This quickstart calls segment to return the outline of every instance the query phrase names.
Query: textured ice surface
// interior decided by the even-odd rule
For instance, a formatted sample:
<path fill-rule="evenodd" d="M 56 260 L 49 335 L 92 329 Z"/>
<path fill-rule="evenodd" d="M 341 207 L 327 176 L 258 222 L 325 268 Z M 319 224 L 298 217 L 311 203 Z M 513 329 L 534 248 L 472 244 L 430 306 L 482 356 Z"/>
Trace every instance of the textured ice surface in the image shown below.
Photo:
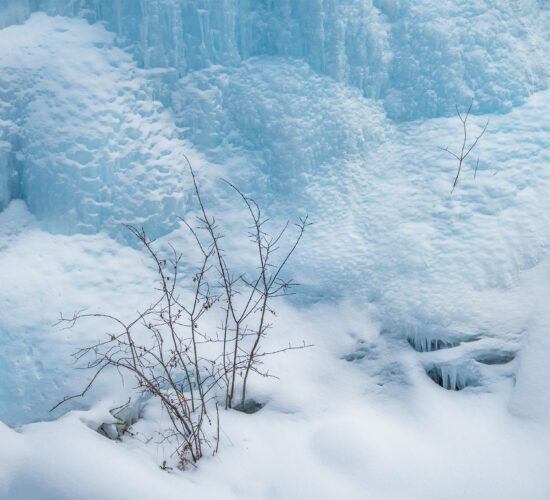
<path fill-rule="evenodd" d="M 37 4 L 32 0 L 3 0 L 0 6 L 0 29 L 10 25 L 23 23 L 30 15 L 33 10 L 37 8 Z"/>
<path fill-rule="evenodd" d="M 371 146 L 384 141 L 386 131 L 390 126 L 380 105 L 371 99 L 363 98 L 357 89 L 344 86 L 326 77 L 318 76 L 305 62 L 265 56 L 250 58 L 237 68 L 216 68 L 195 72 L 180 80 L 172 94 L 173 108 L 177 123 L 183 130 L 183 135 L 217 162 L 224 162 L 230 157 L 242 164 L 237 167 L 245 171 L 250 170 L 249 163 L 260 172 L 255 189 L 273 203 L 280 202 L 280 206 L 287 205 L 291 197 L 294 208 L 302 201 L 312 176 L 346 157 L 362 154 Z"/>
<path fill-rule="evenodd" d="M 153 98 L 144 78 L 129 55 L 113 46 L 113 36 L 98 25 L 92 27 L 85 21 L 36 14 L 23 26 L 12 26 L 0 31 L 0 87 L 0 111 L 3 122 L 0 150 L 0 203 L 5 206 L 6 190 L 11 198 L 22 197 L 35 215 L 44 221 L 46 227 L 57 232 L 96 232 L 101 229 L 116 231 L 119 224 L 124 221 L 144 224 L 155 233 L 164 232 L 172 225 L 171 214 L 181 211 L 185 194 L 181 180 L 181 142 L 177 140 L 174 124 L 169 115 Z"/>
<path fill-rule="evenodd" d="M 275 2 L 195 0 L 37 0 L 30 2 L 11 0 L 0 5 L 0 171 L 0 210 L 22 197 L 31 215 L 17 202 L 1 213 L 6 236 L 0 245 L 3 276 L 0 329 L 4 400 L 0 417 L 13 423 L 43 416 L 51 393 L 45 381 L 55 380 L 59 396 L 71 386 L 65 352 L 54 352 L 58 339 L 49 327 L 60 309 L 111 305 L 122 311 L 135 306 L 139 294 L 130 284 L 146 269 L 136 256 L 98 231 L 119 236 L 121 221 L 145 225 L 153 235 L 166 235 L 175 225 L 174 215 L 186 212 L 189 195 L 181 154 L 187 153 L 205 180 L 227 175 L 266 206 L 268 214 L 280 218 L 309 212 L 315 222 L 292 267 L 308 301 L 351 294 L 361 303 L 374 302 L 377 319 L 388 334 L 427 348 L 418 351 L 449 351 L 447 358 L 424 358 L 415 365 L 424 378 L 426 365 L 463 366 L 486 352 L 485 339 L 497 339 L 488 350 L 516 352 L 521 334 L 527 327 L 526 312 L 508 307 L 503 295 L 490 295 L 516 287 L 523 271 L 535 268 L 544 258 L 550 241 L 549 220 L 550 97 L 548 89 L 549 12 L 545 1 L 420 2 L 285 0 Z M 461 131 L 452 107 L 467 104 L 475 96 L 472 134 L 490 118 L 490 125 L 476 153 L 481 162 L 474 180 L 472 161 L 466 165 L 457 191 L 449 193 L 457 165 L 437 147 L 460 145 Z M 209 200 L 230 219 L 233 201 L 216 189 Z M 404 368 L 388 364 L 386 372 L 406 379 Z M 95 271 L 92 264 L 106 260 L 114 267 Z M 482 372 L 484 381 L 491 380 L 494 367 Z M 121 282 L 129 285 L 131 292 L 119 292 Z M 464 339 L 476 339 L 466 351 Z M 44 352 L 53 353 L 44 365 Z"/>
<path fill-rule="evenodd" d="M 390 116 L 401 119 L 449 114 L 456 101 L 463 103 L 475 95 L 478 108 L 485 112 L 508 110 L 536 91 L 546 87 L 548 72 L 544 59 L 547 50 L 547 18 L 540 12 L 548 7 L 543 0 L 424 1 L 306 0 L 253 1 L 221 0 L 39 0 L 32 5 L 51 14 L 82 15 L 91 21 L 107 20 L 109 29 L 120 33 L 143 67 L 175 67 L 180 75 L 215 64 L 233 65 L 251 56 L 274 55 L 303 59 L 316 71 L 361 89 L 365 96 L 381 98 Z M 13 11 L 24 12 L 28 9 L 11 7 Z M 12 16 L 15 23 L 23 15 Z"/>
<path fill-rule="evenodd" d="M 539 2 L 401 2 L 397 5 L 387 2 L 295 0 L 276 2 L 249 2 L 201 0 L 103 1 L 42 0 L 18 2 L 8 1 L 0 12 L 1 25 L 20 23 L 34 10 L 104 22 L 117 36 L 99 26 L 36 15 L 24 27 L 9 26 L 2 35 L 0 112 L 11 153 L 0 147 L 0 199 L 23 197 L 32 211 L 52 229 L 65 232 L 95 232 L 124 219 L 147 223 L 156 234 L 168 231 L 172 212 L 182 210 L 180 143 L 170 112 L 173 107 L 199 148 L 209 153 L 217 141 L 230 141 L 232 146 L 245 151 L 244 159 L 233 166 L 241 172 L 247 162 L 263 161 L 275 185 L 268 191 L 278 197 L 281 182 L 327 165 L 374 148 L 360 135 L 381 138 L 386 127 L 379 118 L 372 123 L 370 114 L 381 115 L 375 107 L 384 108 L 390 118 L 403 119 L 451 115 L 455 103 L 463 104 L 475 97 L 475 112 L 507 111 L 547 85 L 548 11 Z M 379 100 L 373 107 L 360 96 Z M 227 150 L 217 160 L 227 161 Z M 269 64 L 265 56 L 279 57 Z"/>

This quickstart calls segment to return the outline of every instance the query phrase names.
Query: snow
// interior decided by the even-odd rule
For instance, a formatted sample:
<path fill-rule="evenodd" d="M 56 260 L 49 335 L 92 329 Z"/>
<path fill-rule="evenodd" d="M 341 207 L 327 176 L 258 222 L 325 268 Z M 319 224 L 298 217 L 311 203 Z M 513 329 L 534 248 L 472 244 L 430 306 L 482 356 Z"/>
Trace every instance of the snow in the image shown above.
<path fill-rule="evenodd" d="M 391 384 L 378 385 L 367 373 L 369 363 L 351 363 L 335 357 L 333 329 L 334 308 L 317 308 L 305 315 L 301 312 L 283 311 L 293 330 L 299 319 L 317 318 L 309 334 L 317 340 L 316 348 L 306 352 L 289 353 L 277 359 L 273 365 L 281 379 L 262 383 L 263 389 L 255 388 L 255 395 L 268 399 L 268 404 L 256 414 L 248 415 L 233 411 L 222 412 L 222 451 L 216 457 L 205 457 L 197 470 L 164 472 L 158 467 L 165 458 L 171 463 L 169 452 L 156 442 L 154 434 L 163 418 L 157 408 L 150 405 L 141 420 L 131 428 L 136 437 L 125 436 L 121 442 L 112 442 L 89 428 L 105 418 L 107 405 L 90 412 L 72 412 L 57 421 L 24 426 L 19 433 L 2 426 L 2 438 L 18 459 L 9 463 L 3 496 L 10 499 L 49 498 L 177 498 L 184 492 L 193 498 L 309 498 L 333 498 L 336 494 L 352 498 L 484 498 L 544 498 L 550 484 L 546 473 L 550 438 L 548 428 L 510 414 L 506 410 L 506 394 L 450 393 L 439 388 L 426 378 L 415 381 L 414 389 Z M 378 330 L 372 324 L 367 330 L 370 340 L 376 340 Z M 341 335 L 345 338 L 348 325 L 342 325 Z"/>
<path fill-rule="evenodd" d="M 0 499 L 68 498 L 337 498 L 547 498 L 550 433 L 549 322 L 550 173 L 549 9 L 546 1 L 281 0 L 273 3 L 226 0 L 5 0 L 0 3 L 0 473 Z M 102 337 L 105 324 L 88 321 L 69 331 L 54 325 L 59 315 L 84 309 L 131 317 L 151 300 L 155 271 L 122 224 L 143 225 L 161 248 L 173 242 L 191 263 L 195 251 L 176 215 L 192 219 L 195 212 L 184 153 L 196 169 L 206 203 L 226 233 L 227 260 L 250 267 L 250 251 L 241 244 L 247 230 L 237 198 L 218 178 L 228 178 L 257 200 L 275 224 L 308 213 L 313 221 L 288 270 L 302 286 L 291 301 L 278 303 L 271 348 L 303 340 L 315 347 L 271 357 L 268 369 L 280 378 L 250 380 L 250 395 L 266 406 L 252 415 L 223 410 L 220 454 L 203 458 L 197 470 L 160 470 L 163 460 L 176 467 L 170 443 L 159 443 L 156 433 L 168 420 L 154 400 L 145 401 L 141 416 L 119 443 L 95 432 L 132 393 L 132 382 L 108 371 L 87 396 L 48 412 L 63 396 L 80 392 L 91 375 L 70 363 L 72 350 Z M 468 130 L 471 138 L 490 122 L 451 195 L 457 163 L 439 148 L 459 149 L 463 133 L 453 106 L 463 110 L 474 99 Z"/>
<path fill-rule="evenodd" d="M 550 380 L 547 360 L 550 352 L 550 346 L 548 333 L 549 323 L 546 290 L 549 270 L 547 260 L 542 265 L 532 270 L 522 278 L 531 291 L 527 297 L 517 297 L 516 301 L 524 310 L 528 311 L 528 323 L 518 358 L 519 364 L 517 372 L 517 379 L 510 403 L 510 408 L 513 413 L 524 416 L 539 422 L 547 423 L 550 416 L 550 409 L 549 386 Z"/>

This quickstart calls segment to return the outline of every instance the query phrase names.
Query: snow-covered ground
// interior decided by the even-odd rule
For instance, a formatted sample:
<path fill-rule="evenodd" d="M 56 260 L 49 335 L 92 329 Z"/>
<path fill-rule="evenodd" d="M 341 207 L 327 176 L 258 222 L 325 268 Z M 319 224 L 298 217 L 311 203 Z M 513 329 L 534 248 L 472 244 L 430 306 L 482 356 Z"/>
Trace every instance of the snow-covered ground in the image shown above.
<path fill-rule="evenodd" d="M 304 311 L 280 308 L 279 342 L 295 338 L 296 333 L 317 344 L 312 349 L 284 354 L 270 364 L 281 379 L 254 385 L 252 394 L 267 405 L 252 416 L 234 411 L 222 412 L 221 450 L 218 455 L 202 459 L 197 470 L 164 472 L 158 467 L 165 460 L 174 465 L 170 447 L 157 442 L 156 433 L 168 419 L 152 402 L 122 442 L 110 441 L 95 431 L 103 421 L 112 421 L 107 410 L 125 399 L 105 398 L 90 411 L 74 411 L 55 421 L 30 424 L 14 430 L 2 424 L 0 431 L 2 441 L 0 495 L 8 499 L 180 498 L 184 494 L 193 498 L 328 498 L 344 495 L 349 498 L 402 499 L 545 498 L 550 487 L 547 471 L 549 442 L 547 381 L 534 380 L 527 367 L 524 382 L 521 368 L 519 382 L 530 384 L 520 389 L 521 417 L 508 411 L 512 382 L 505 382 L 496 390 L 445 391 L 427 378 L 414 356 L 380 337 L 378 325 L 370 323 L 367 314 L 350 305 L 320 305 Z M 357 340 L 377 346 L 362 359 L 351 361 Z M 538 398 L 546 391 L 545 407 Z M 532 355 L 545 357 L 538 348 Z"/>
<path fill-rule="evenodd" d="M 234 0 L 78 0 L 0 0 L 0 499 L 220 498 L 485 499 L 547 499 L 550 495 L 550 309 L 550 196 L 550 92 L 549 88 L 550 10 L 546 1 L 446 1 L 282 0 L 278 2 L 238 2 Z M 125 403 L 133 383 L 107 372 L 85 398 L 73 400 L 51 413 L 47 411 L 64 396 L 81 391 L 91 374 L 72 365 L 72 351 L 104 335 L 101 324 L 86 321 L 70 331 L 53 325 L 59 316 L 84 309 L 130 317 L 151 301 L 156 276 L 146 255 L 131 239 L 121 223 L 144 225 L 161 246 L 171 242 L 192 258 L 190 242 L 176 216 L 192 216 L 194 208 L 184 153 L 195 167 L 207 205 L 226 229 L 228 258 L 247 267 L 248 254 L 241 246 L 246 229 L 237 200 L 218 178 L 228 178 L 255 198 L 276 223 L 308 213 L 313 221 L 288 270 L 302 286 L 295 297 L 279 302 L 269 348 L 303 341 L 314 347 L 273 356 L 267 366 L 279 379 L 251 379 L 250 396 L 266 405 L 254 415 L 222 410 L 220 454 L 204 457 L 195 471 L 160 470 L 163 460 L 175 467 L 172 445 L 157 440 L 168 419 L 154 400 L 145 401 L 141 416 L 119 443 L 95 432 L 102 423 L 113 420 L 108 410 Z M 471 138 L 490 122 L 451 196 L 456 162 L 439 147 L 460 148 L 463 133 L 453 105 L 466 106 L 475 98 L 468 129 Z"/>

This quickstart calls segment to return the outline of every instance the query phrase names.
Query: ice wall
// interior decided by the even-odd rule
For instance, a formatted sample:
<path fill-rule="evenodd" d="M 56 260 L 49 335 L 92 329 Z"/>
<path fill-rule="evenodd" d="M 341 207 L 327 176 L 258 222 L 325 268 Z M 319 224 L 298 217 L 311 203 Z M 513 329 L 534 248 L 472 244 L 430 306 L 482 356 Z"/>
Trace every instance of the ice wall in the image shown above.
<path fill-rule="evenodd" d="M 31 12 L 38 8 L 38 0 L 3 0 L 0 4 L 0 29 L 13 24 L 21 24 L 30 16 Z"/>
<path fill-rule="evenodd" d="M 147 225 L 155 235 L 166 231 L 173 223 L 173 213 L 181 210 L 185 194 L 181 182 L 182 147 L 170 117 L 153 98 L 145 80 L 130 57 L 113 45 L 113 37 L 99 25 L 92 26 L 84 21 L 50 17 L 37 13 L 23 26 L 13 26 L 0 31 L 0 64 L 1 110 L 3 121 L 0 155 L 0 204 L 5 205 L 8 199 L 22 197 L 47 228 L 57 232 L 79 232 L 92 233 L 102 229 L 114 231 L 123 221 Z"/>
<path fill-rule="evenodd" d="M 119 0 L 114 1 L 80 0 L 40 0 L 39 8 L 53 14 L 82 15 L 91 21 L 106 20 L 108 28 L 122 35 L 143 67 L 176 67 L 180 75 L 214 64 L 233 65 L 251 56 L 272 55 L 304 59 L 315 71 L 359 88 L 366 97 L 381 98 L 390 117 L 401 120 L 452 114 L 455 102 L 464 103 L 475 97 L 477 110 L 481 112 L 508 111 L 534 92 L 546 87 L 548 72 L 544 59 L 547 47 L 545 18 L 539 14 L 546 4 L 537 0 L 427 1 L 402 0 L 398 2 L 359 0 L 288 0 L 268 1 L 246 0 Z"/>
<path fill-rule="evenodd" d="M 10 150 L 8 143 L 2 142 L 0 145 L 0 210 L 3 210 L 7 205 L 12 196 L 9 187 L 9 179 L 11 172 L 8 165 L 8 154 Z"/>
<path fill-rule="evenodd" d="M 292 196 L 294 208 L 306 194 L 309 179 L 329 165 L 342 159 L 344 150 L 346 156 L 354 156 L 363 152 L 371 145 L 383 142 L 390 127 L 380 103 L 363 97 L 358 89 L 340 84 L 329 78 L 317 75 L 304 61 L 283 58 L 262 56 L 249 58 L 236 68 L 218 68 L 196 71 L 181 79 L 174 88 L 171 97 L 175 121 L 181 129 L 184 137 L 204 151 L 216 162 L 223 163 L 232 158 L 241 163 L 235 168 L 250 172 L 252 163 L 265 180 L 254 187 L 260 196 L 267 194 L 280 199 Z"/>
<path fill-rule="evenodd" d="M 274 197 L 282 183 L 304 176 L 322 164 L 359 151 L 383 137 L 386 126 L 379 118 L 370 123 L 371 109 L 382 107 L 389 118 L 401 120 L 452 114 L 454 106 L 475 97 L 475 111 L 506 112 L 547 85 L 547 65 L 543 64 L 548 48 L 547 10 L 535 1 L 394 2 L 355 0 L 283 0 L 279 1 L 217 0 L 9 0 L 0 6 L 0 26 L 23 23 L 33 10 L 78 18 L 73 21 L 34 16 L 25 26 L 2 29 L 0 115 L 4 145 L 1 150 L 0 201 L 23 196 L 31 209 L 51 230 L 90 232 L 112 228 L 120 220 L 148 223 L 158 235 L 167 231 L 174 211 L 182 211 L 182 193 L 178 186 L 179 152 L 193 147 L 180 141 L 184 137 L 221 165 L 236 150 L 240 151 L 232 167 L 240 171 L 259 169 L 270 178 Z M 326 103 L 324 92 L 339 83 L 344 95 L 358 94 L 326 111 L 318 103 Z M 297 122 L 302 112 L 310 114 L 309 124 Z M 95 24 L 88 26 L 81 18 L 91 23 L 104 22 L 109 32 Z M 231 151 L 213 146 L 231 142 Z M 373 106 L 360 96 L 378 101 Z M 290 122 L 300 129 L 291 132 Z M 211 98 L 221 105 L 215 110 Z M 179 130 L 172 121 L 174 111 Z"/>

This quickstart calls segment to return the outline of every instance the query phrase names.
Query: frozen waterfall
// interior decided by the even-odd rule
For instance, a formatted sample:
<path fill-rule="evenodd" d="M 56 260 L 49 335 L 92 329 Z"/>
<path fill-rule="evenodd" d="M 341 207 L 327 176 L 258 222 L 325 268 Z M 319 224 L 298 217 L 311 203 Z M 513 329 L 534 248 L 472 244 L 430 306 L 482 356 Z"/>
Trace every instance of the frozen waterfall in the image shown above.
<path fill-rule="evenodd" d="M 419 356 L 473 345 L 466 358 L 475 360 L 478 339 L 502 338 L 506 352 L 516 352 L 524 320 L 486 305 L 484 296 L 518 285 L 521 273 L 536 267 L 545 257 L 550 241 L 550 154 L 549 97 L 550 10 L 547 2 L 534 0 L 435 1 L 337 0 L 3 0 L 0 5 L 0 209 L 6 227 L 0 247 L 6 268 L 21 266 L 19 243 L 41 237 L 53 254 L 55 233 L 68 248 L 84 248 L 85 260 L 100 254 L 97 244 L 124 261 L 132 250 L 110 247 L 127 239 L 120 223 L 142 224 L 153 237 L 170 236 L 189 207 L 189 185 L 182 158 L 187 154 L 209 188 L 211 208 L 229 214 L 232 207 L 215 181 L 220 177 L 232 179 L 281 220 L 307 211 L 315 223 L 292 270 L 304 286 L 303 303 L 351 295 L 363 304 L 377 304 L 376 317 L 384 330 L 408 340 Z M 81 308 L 85 299 L 71 290 L 79 280 L 70 278 L 63 294 L 49 296 L 39 315 L 13 306 L 0 322 L 5 352 L 28 355 L 20 372 L 5 359 L 7 378 L 0 390 L 46 376 L 49 368 L 34 363 L 37 353 L 26 348 L 52 322 L 45 314 L 67 303 Z M 471 127 L 475 134 L 488 118 L 491 124 L 478 149 L 479 169 L 474 180 L 472 165 L 467 165 L 458 190 L 449 196 L 456 165 L 437 148 L 457 145 L 461 131 L 453 110 L 474 100 Z M 66 266 L 61 256 L 38 253 L 27 256 L 30 284 L 42 274 L 51 289 L 58 274 L 78 272 L 78 265 Z M 6 301 L 19 282 L 16 271 L 4 277 Z M 48 295 L 37 284 L 21 290 L 21 298 Z M 459 373 L 445 371 L 446 386 L 464 385 Z M 23 420 L 36 410 L 11 407 L 5 412 Z M 456 360 L 442 360 L 445 369 L 463 362 L 462 350 Z M 110 276 L 93 282 L 109 288 Z M 63 372 L 55 380 L 60 388 L 66 382 Z M 18 217 L 26 222 L 13 225 L 8 221 Z M 115 277 L 124 264 L 109 270 Z M 47 278 L 46 267 L 57 270 Z"/>

